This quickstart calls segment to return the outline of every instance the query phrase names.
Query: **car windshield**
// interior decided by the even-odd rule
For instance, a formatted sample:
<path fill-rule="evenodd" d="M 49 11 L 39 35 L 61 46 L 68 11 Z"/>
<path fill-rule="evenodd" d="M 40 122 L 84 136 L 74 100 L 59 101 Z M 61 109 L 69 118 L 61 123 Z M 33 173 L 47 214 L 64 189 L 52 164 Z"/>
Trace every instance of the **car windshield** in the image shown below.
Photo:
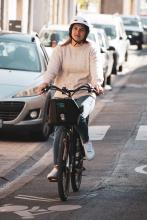
<path fill-rule="evenodd" d="M 142 17 L 141 20 L 144 26 L 145 24 L 147 27 L 147 17 L 145 18 Z"/>
<path fill-rule="evenodd" d="M 36 47 L 35 45 L 31 43 L 27 43 L 18 41 L 6 40 L 0 39 L 0 69 L 9 69 L 27 71 L 40 72 L 41 70 L 41 65 L 39 59 L 39 58 Z"/>
<path fill-rule="evenodd" d="M 125 26 L 132 26 L 139 27 L 139 24 L 137 19 L 136 18 L 132 18 L 122 17 L 123 22 Z"/>
<path fill-rule="evenodd" d="M 68 38 L 68 34 L 69 34 L 68 30 L 44 30 L 44 32 L 43 30 L 41 34 L 40 32 L 40 39 L 43 45 L 47 47 L 53 47 L 57 45 L 59 43 L 67 39 Z"/>
<path fill-rule="evenodd" d="M 96 28 L 100 28 L 104 29 L 107 36 L 111 39 L 115 39 L 116 37 L 116 30 L 115 25 L 101 24 L 94 24 L 92 25 Z"/>
<path fill-rule="evenodd" d="M 91 31 L 88 35 L 88 39 L 93 41 L 96 42 L 96 40 L 94 35 Z"/>

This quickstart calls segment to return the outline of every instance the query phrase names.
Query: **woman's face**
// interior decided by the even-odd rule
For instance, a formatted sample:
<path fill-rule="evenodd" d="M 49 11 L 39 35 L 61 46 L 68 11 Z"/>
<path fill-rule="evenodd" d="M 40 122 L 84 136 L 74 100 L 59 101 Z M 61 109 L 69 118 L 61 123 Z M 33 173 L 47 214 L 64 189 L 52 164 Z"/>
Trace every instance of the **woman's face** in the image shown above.
<path fill-rule="evenodd" d="M 77 42 L 81 43 L 82 41 L 85 37 L 86 33 L 86 29 L 84 25 L 80 24 L 74 24 L 72 28 L 72 32 L 71 33 L 73 40 L 75 40 Z"/>

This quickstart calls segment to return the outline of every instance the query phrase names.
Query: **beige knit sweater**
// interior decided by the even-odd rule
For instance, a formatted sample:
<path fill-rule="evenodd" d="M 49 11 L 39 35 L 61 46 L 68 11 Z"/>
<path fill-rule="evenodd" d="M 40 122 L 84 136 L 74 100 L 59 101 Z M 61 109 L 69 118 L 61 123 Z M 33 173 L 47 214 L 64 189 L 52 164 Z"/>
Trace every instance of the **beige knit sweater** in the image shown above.
<path fill-rule="evenodd" d="M 70 44 L 69 44 L 65 46 L 58 45 L 54 50 L 50 59 L 47 70 L 44 77 L 44 82 L 50 83 L 54 81 L 55 85 L 60 87 L 61 88 L 64 86 L 68 88 L 68 89 L 72 89 L 77 88 L 77 87 L 88 83 L 94 86 L 98 84 L 101 85 L 103 81 L 103 72 L 100 52 L 96 46 L 96 45 L 90 42 L 77 47 L 75 47 Z M 80 96 L 85 95 L 88 93 L 86 91 L 82 91 L 78 94 L 75 94 L 75 98 Z M 63 96 L 60 92 L 56 92 L 55 96 L 59 97 L 63 97 Z"/>

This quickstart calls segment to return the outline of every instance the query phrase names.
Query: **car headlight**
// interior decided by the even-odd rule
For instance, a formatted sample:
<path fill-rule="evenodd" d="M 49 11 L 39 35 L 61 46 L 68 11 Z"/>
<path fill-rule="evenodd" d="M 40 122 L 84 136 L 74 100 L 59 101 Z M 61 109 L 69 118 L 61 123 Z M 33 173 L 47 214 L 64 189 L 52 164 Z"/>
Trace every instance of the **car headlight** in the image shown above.
<path fill-rule="evenodd" d="M 137 36 L 139 36 L 139 32 L 132 32 L 132 35 Z"/>
<path fill-rule="evenodd" d="M 35 88 L 30 88 L 19 92 L 15 95 L 14 96 L 15 98 L 26 97 L 30 97 L 39 95 L 37 91 L 37 88 L 39 87 L 33 87 Z"/>

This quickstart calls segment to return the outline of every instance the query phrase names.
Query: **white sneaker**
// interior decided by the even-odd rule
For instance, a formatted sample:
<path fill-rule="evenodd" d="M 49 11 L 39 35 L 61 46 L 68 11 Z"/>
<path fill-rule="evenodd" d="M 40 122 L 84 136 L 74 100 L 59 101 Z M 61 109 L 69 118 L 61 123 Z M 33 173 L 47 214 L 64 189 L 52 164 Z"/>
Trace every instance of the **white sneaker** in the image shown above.
<path fill-rule="evenodd" d="M 58 168 L 59 167 L 55 166 L 54 167 L 51 171 L 47 176 L 47 179 L 50 181 L 57 180 L 58 174 Z"/>
<path fill-rule="evenodd" d="M 88 160 L 92 160 L 95 156 L 95 151 L 93 147 L 92 142 L 89 141 L 89 142 L 83 144 L 85 153 L 85 157 L 86 156 Z"/>

